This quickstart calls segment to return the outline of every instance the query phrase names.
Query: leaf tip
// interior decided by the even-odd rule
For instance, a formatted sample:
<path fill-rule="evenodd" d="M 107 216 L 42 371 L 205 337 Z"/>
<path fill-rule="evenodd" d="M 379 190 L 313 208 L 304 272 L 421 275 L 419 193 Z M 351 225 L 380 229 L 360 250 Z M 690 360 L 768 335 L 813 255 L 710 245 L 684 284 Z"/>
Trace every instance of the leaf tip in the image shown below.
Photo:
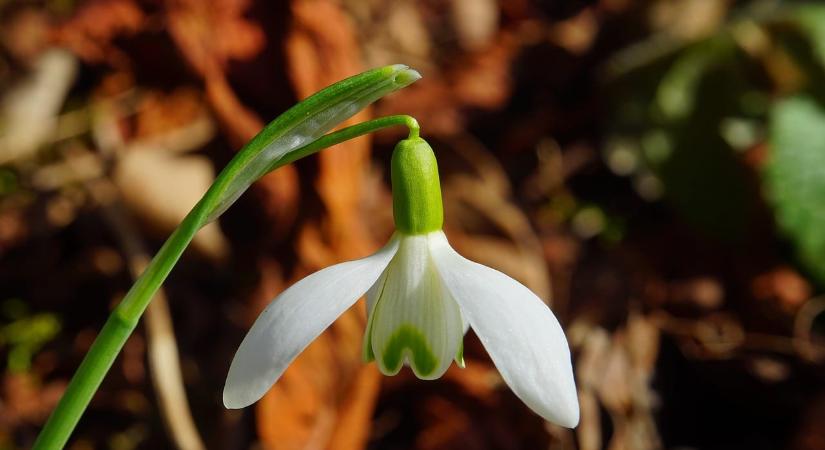
<path fill-rule="evenodd" d="M 393 81 L 398 89 L 408 86 L 422 77 L 420 73 L 406 65 L 400 64 L 396 64 L 388 67 L 393 75 Z"/>

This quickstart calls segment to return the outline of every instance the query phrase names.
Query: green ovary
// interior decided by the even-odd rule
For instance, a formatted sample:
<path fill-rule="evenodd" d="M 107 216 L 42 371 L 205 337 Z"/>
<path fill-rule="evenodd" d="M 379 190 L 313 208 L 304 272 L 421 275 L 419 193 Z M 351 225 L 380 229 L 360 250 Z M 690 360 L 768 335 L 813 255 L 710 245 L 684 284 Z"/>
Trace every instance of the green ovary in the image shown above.
<path fill-rule="evenodd" d="M 405 352 L 411 354 L 411 364 L 417 375 L 425 377 L 433 373 L 438 365 L 438 360 L 432 351 L 423 333 L 412 325 L 407 324 L 403 324 L 395 331 L 389 339 L 384 349 L 382 356 L 383 365 L 390 373 L 397 373 L 400 369 L 404 361 Z"/>
<path fill-rule="evenodd" d="M 433 151 L 427 142 L 420 138 L 413 138 L 400 141 L 394 149 L 391 160 L 391 175 L 393 202 L 393 213 L 396 229 L 410 235 L 418 235 L 440 230 L 443 225 L 443 207 L 437 162 Z"/>

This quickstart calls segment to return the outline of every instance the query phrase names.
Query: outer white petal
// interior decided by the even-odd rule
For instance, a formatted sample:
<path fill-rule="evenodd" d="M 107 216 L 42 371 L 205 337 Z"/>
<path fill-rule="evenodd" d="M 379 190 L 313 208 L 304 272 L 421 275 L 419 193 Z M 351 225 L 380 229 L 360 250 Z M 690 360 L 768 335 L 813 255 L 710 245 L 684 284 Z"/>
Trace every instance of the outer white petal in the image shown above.
<path fill-rule="evenodd" d="M 450 247 L 442 232 L 429 234 L 432 257 L 446 286 L 460 306 L 463 313 L 487 350 L 505 381 L 522 401 L 545 419 L 569 428 L 575 427 L 579 420 L 579 408 L 569 348 L 561 326 L 548 307 L 529 289 L 501 272 L 463 258 Z"/>
<path fill-rule="evenodd" d="M 287 289 L 272 301 L 257 319 L 242 342 L 231 363 L 223 394 L 224 405 L 228 408 L 243 408 L 259 400 L 278 379 L 296 356 L 340 315 L 350 307 L 374 284 L 398 249 L 398 238 L 395 236 L 378 252 L 368 257 L 331 266 L 306 277 Z"/>

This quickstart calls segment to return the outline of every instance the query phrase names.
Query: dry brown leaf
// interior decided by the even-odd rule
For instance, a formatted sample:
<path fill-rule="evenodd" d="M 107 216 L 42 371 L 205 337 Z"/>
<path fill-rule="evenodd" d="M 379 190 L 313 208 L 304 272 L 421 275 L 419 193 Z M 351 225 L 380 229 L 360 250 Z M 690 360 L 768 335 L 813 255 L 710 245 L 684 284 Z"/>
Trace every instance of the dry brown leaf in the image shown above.
<path fill-rule="evenodd" d="M 65 389 L 65 382 L 61 381 L 51 382 L 42 387 L 35 376 L 29 373 L 21 373 L 17 374 L 8 372 L 2 376 L 2 388 L 3 408 L 0 408 L 0 426 L 9 427 L 25 423 L 41 423 L 50 413 L 61 397 Z"/>
<path fill-rule="evenodd" d="M 581 450 L 604 448 L 615 450 L 629 449 L 652 450 L 661 448 L 652 413 L 654 403 L 650 381 L 659 349 L 659 330 L 649 318 L 632 312 L 627 319 L 627 326 L 611 334 L 601 327 L 579 320 L 568 329 L 571 344 L 577 351 L 576 373 L 581 407 L 581 421 L 577 431 Z M 607 446 L 603 447 L 601 408 L 609 414 L 612 424 L 613 433 Z"/>
<path fill-rule="evenodd" d="M 580 423 L 576 430 L 579 441 L 579 450 L 599 450 L 603 448 L 602 443 L 601 411 L 595 394 L 592 390 L 586 389 L 579 392 L 580 412 Z"/>
<path fill-rule="evenodd" d="M 424 426 L 420 434 L 416 438 L 414 449 L 421 450 L 441 450 L 451 448 L 455 448 L 458 443 L 464 441 L 467 433 L 472 431 L 472 416 L 469 411 L 463 409 L 458 405 L 440 397 L 426 398 L 425 411 L 433 417 L 427 418 L 428 426 Z"/>
<path fill-rule="evenodd" d="M 31 179 L 32 186 L 45 191 L 55 191 L 72 184 L 88 182 L 102 177 L 104 173 L 103 163 L 97 154 L 93 153 L 81 145 L 67 146 L 63 151 L 63 159 L 51 164 L 45 164 L 33 173 Z"/>
<path fill-rule="evenodd" d="M 797 272 L 788 266 L 781 266 L 775 268 L 768 272 L 757 276 L 752 282 L 751 290 L 756 298 L 765 301 L 776 303 L 779 308 L 788 313 L 795 313 L 811 296 L 812 292 L 812 288 L 808 281 Z"/>
<path fill-rule="evenodd" d="M 660 330 L 648 316 L 644 316 L 633 311 L 628 318 L 627 329 L 627 347 L 633 367 L 637 369 L 645 382 L 652 375 L 659 355 L 660 345 Z"/>
<path fill-rule="evenodd" d="M 431 39 L 419 9 L 419 2 L 403 1 L 396 4 L 388 12 L 389 16 L 384 24 L 386 33 L 390 36 L 393 43 L 398 46 L 400 51 L 411 57 L 424 60 L 429 60 L 432 52 Z M 365 46 L 375 49 L 376 45 L 370 45 L 370 38 L 366 35 Z"/>
<path fill-rule="evenodd" d="M 28 237 L 30 230 L 26 219 L 20 210 L 14 209 L 8 209 L 0 213 L 0 257 L 7 250 L 20 243 Z"/>
<path fill-rule="evenodd" d="M 670 301 L 675 305 L 686 306 L 704 311 L 708 311 L 717 309 L 723 304 L 725 297 L 725 292 L 724 288 L 718 280 L 712 277 L 697 277 L 681 281 L 675 281 L 670 284 Z"/>
<path fill-rule="evenodd" d="M 451 17 L 458 36 L 459 42 L 464 49 L 475 51 L 485 48 L 498 30 L 499 8 L 496 0 L 451 0 Z"/>
<path fill-rule="evenodd" d="M 181 88 L 173 91 L 169 95 L 164 95 L 158 92 L 152 92 L 143 97 L 137 107 L 136 125 L 134 135 L 137 140 L 172 132 L 187 125 L 199 119 L 206 114 L 206 106 L 201 94 L 196 90 L 189 88 Z"/>
<path fill-rule="evenodd" d="M 724 20 L 730 4 L 730 0 L 668 0 L 654 3 L 650 11 L 649 21 L 653 27 L 662 30 L 666 33 L 685 40 L 696 40 L 704 37 L 716 31 Z"/>
<path fill-rule="evenodd" d="M 129 58 L 113 45 L 112 41 L 115 37 L 136 34 L 143 26 L 146 18 L 139 6 L 133 0 L 97 0 L 85 2 L 77 9 L 69 20 L 53 28 L 53 39 L 59 44 L 68 48 L 86 62 L 93 63 L 99 63 L 106 62 L 115 67 L 129 66 Z"/>
<path fill-rule="evenodd" d="M 471 360 L 465 357 L 465 368 L 461 369 L 456 366 L 451 366 L 444 375 L 443 379 L 446 381 L 451 381 L 461 386 L 463 391 L 482 400 L 487 400 L 492 398 L 496 389 L 500 387 L 503 381 L 498 371 L 489 361 L 477 360 Z"/>
<path fill-rule="evenodd" d="M 26 8 L 9 15 L 0 25 L 0 42 L 7 51 L 17 60 L 27 62 L 31 61 L 41 53 L 48 45 L 48 38 L 49 26 L 48 17 L 43 11 L 32 8 Z"/>
<path fill-rule="evenodd" d="M 589 51 L 594 42 L 599 30 L 599 23 L 594 9 L 589 8 L 585 8 L 577 15 L 568 19 L 555 24 L 549 32 L 551 40 L 556 44 L 574 54 L 580 55 Z"/>
<path fill-rule="evenodd" d="M 481 52 L 470 55 L 456 66 L 461 70 L 456 70 L 450 84 L 455 93 L 457 101 L 461 104 L 468 106 L 486 109 L 494 109 L 503 105 L 510 95 L 512 82 L 510 75 L 511 71 L 510 67 L 519 45 L 518 41 L 511 35 L 504 33 L 496 39 L 495 43 Z"/>
<path fill-rule="evenodd" d="M 240 102 L 224 74 L 225 66 L 230 59 L 248 59 L 260 52 L 265 44 L 262 30 L 259 26 L 250 22 L 243 16 L 248 6 L 248 0 L 226 0 L 211 2 L 204 2 L 189 0 L 168 0 L 166 11 L 169 31 L 175 43 L 190 65 L 205 80 L 207 98 L 220 120 L 230 133 L 230 139 L 234 146 L 242 145 L 262 129 L 264 124 L 259 117 Z"/>
<path fill-rule="evenodd" d="M 370 425 L 374 411 L 374 407 L 378 397 L 382 376 L 374 365 L 363 365 L 354 377 L 353 383 L 346 392 L 345 398 L 340 402 L 338 422 L 330 438 L 330 448 L 339 449 L 363 449 L 371 431 Z"/>
<path fill-rule="evenodd" d="M 118 163 L 114 175 L 114 180 L 123 195 L 124 201 L 138 216 L 164 234 L 167 234 L 177 226 L 210 186 L 214 178 L 214 171 L 209 160 L 201 156 L 177 156 L 161 149 L 151 148 L 131 148 Z M 213 222 L 201 229 L 193 240 L 193 247 L 215 259 L 222 259 L 228 251 L 228 244 L 217 223 Z"/>
<path fill-rule="evenodd" d="M 610 411 L 619 414 L 629 410 L 631 403 L 631 391 L 632 387 L 630 382 L 631 374 L 629 357 L 625 349 L 625 341 L 623 333 L 612 336 L 612 344 L 610 350 L 605 354 L 599 382 L 596 390 L 601 403 Z"/>
<path fill-rule="evenodd" d="M 264 124 L 255 113 L 243 105 L 222 73 L 216 72 L 205 77 L 207 98 L 216 115 L 226 130 L 231 144 L 235 147 L 239 147 L 243 145 L 263 128 Z"/>
<path fill-rule="evenodd" d="M 78 66 L 76 58 L 69 52 L 59 49 L 52 49 L 41 54 L 35 61 L 31 72 L 15 86 L 8 90 L 0 101 L 0 164 L 30 157 L 44 144 L 51 139 L 57 125 L 57 116 L 75 79 Z"/>
<path fill-rule="evenodd" d="M 247 0 L 224 0 L 204 2 L 197 0 L 167 0 L 167 17 L 170 33 L 189 63 L 199 73 L 206 77 L 222 72 L 226 63 L 231 59 L 243 60 L 251 58 L 261 51 L 265 42 L 264 35 L 259 25 L 252 23 L 243 16 L 251 3 Z"/>
<path fill-rule="evenodd" d="M 825 421 L 825 396 L 820 391 L 806 409 L 794 437 L 793 442 L 789 448 L 793 450 L 825 450 L 825 429 L 822 425 Z"/>

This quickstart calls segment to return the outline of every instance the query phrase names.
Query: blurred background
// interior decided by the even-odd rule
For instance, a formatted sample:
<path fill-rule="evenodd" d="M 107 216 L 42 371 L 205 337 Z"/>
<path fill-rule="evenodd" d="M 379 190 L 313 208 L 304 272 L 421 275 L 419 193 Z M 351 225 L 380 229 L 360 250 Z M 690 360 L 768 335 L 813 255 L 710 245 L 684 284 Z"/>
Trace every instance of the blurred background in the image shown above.
<path fill-rule="evenodd" d="M 225 411 L 219 397 L 231 357 L 254 318 L 279 291 L 313 270 L 375 251 L 393 231 L 387 167 L 392 146 L 405 134 L 400 128 L 344 144 L 267 175 L 215 224 L 203 230 L 174 270 L 73 434 L 71 449 L 582 449 L 825 449 L 825 141 L 825 4 L 728 0 L 301 0 L 279 1 L 228 0 L 0 0 L 0 433 L 0 449 L 28 449 L 108 314 L 147 261 L 239 147 L 280 112 L 328 84 L 372 67 L 400 62 L 418 69 L 425 78 L 358 115 L 358 120 L 401 112 L 414 115 L 440 159 L 448 235 L 460 253 L 516 277 L 548 301 L 568 332 L 583 412 L 580 426 L 572 432 L 544 422 L 509 392 L 472 331 L 465 340 L 466 370 L 452 367 L 440 381 L 420 382 L 407 371 L 389 379 L 359 360 L 365 310 L 360 302 L 305 351 L 264 399 L 246 410 Z"/>

